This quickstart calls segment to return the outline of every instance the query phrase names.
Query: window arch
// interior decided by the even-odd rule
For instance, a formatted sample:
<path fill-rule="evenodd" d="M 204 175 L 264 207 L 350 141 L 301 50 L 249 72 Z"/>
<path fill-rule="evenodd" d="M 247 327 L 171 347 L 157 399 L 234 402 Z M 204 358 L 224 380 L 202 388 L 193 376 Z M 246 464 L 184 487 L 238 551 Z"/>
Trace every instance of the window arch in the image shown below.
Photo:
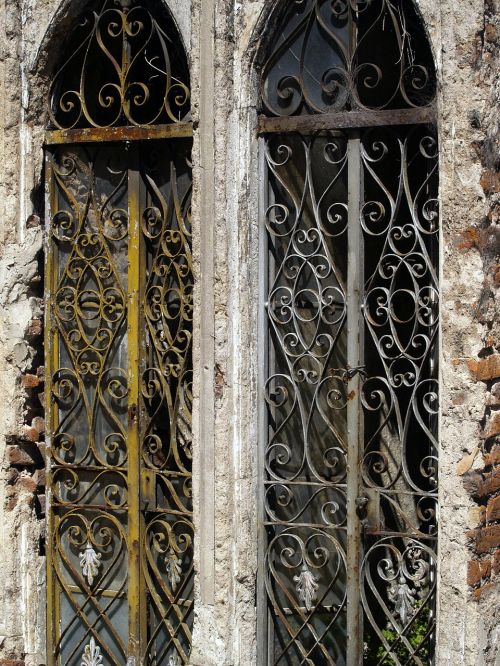
<path fill-rule="evenodd" d="M 260 61 L 260 132 L 263 170 L 262 225 L 265 267 L 261 293 L 266 333 L 264 341 L 261 455 L 262 466 L 261 623 L 261 663 L 282 666 L 296 664 L 434 664 L 436 607 L 438 452 L 439 272 L 438 149 L 435 122 L 436 78 L 431 49 L 414 3 L 403 0 L 298 0 L 276 5 L 269 22 L 273 27 Z"/>
<path fill-rule="evenodd" d="M 66 52 L 49 91 L 46 142 L 47 215 L 46 318 L 47 428 L 50 444 L 48 551 L 48 664 L 60 666 L 133 665 L 179 666 L 188 662 L 193 618 L 193 540 L 191 475 L 192 326 L 191 191 L 191 155 L 190 86 L 187 59 L 171 15 L 157 0 L 101 0 L 89 3 L 68 40 Z"/>

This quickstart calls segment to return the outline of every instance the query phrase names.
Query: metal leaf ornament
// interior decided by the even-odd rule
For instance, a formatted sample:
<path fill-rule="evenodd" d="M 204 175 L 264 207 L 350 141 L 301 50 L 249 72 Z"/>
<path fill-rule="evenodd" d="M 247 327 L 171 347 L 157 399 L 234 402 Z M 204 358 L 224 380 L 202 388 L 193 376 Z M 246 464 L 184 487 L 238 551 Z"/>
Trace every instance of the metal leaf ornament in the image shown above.
<path fill-rule="evenodd" d="M 81 664 L 81 666 L 103 666 L 103 659 L 100 648 L 96 644 L 94 638 L 91 638 L 90 642 L 85 648 Z"/>
<path fill-rule="evenodd" d="M 294 582 L 297 584 L 296 587 L 300 599 L 305 605 L 307 611 L 310 612 L 314 607 L 314 603 L 317 599 L 317 591 L 319 587 L 316 577 L 304 564 L 301 573 L 293 578 Z"/>

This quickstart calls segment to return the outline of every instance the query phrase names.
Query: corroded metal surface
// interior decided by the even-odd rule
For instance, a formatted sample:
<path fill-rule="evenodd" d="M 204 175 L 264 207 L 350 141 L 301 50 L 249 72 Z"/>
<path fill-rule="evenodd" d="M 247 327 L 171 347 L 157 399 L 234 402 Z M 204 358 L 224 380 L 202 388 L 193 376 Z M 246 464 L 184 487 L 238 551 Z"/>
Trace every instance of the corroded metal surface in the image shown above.
<path fill-rule="evenodd" d="M 167 125 L 147 126 L 128 126 L 108 128 L 89 128 L 62 130 L 50 130 L 45 133 L 45 145 L 52 145 L 72 143 L 81 143 L 102 141 L 109 142 L 138 141 L 136 140 L 151 141 L 159 139 L 185 137 L 193 136 L 192 122 L 179 122 L 179 123 Z"/>
<path fill-rule="evenodd" d="M 279 117 L 260 115 L 258 122 L 258 130 L 260 134 L 279 132 L 300 132 L 304 134 L 309 134 L 323 130 L 327 130 L 332 128 L 343 129 L 351 128 L 356 129 L 367 127 L 394 125 L 427 124 L 434 123 L 436 118 L 436 110 L 434 106 L 428 106 L 423 108 L 413 109 L 400 109 L 375 111 L 371 110 L 319 114 L 312 116 L 279 116 Z"/>
<path fill-rule="evenodd" d="M 52 351 L 49 361 L 51 453 L 50 483 L 51 503 L 49 558 L 49 602 L 55 664 L 79 664 L 85 651 L 86 660 L 101 658 L 120 666 L 132 656 L 146 664 L 165 664 L 171 657 L 187 663 L 191 641 L 192 606 L 191 405 L 192 270 L 190 244 L 190 140 L 176 140 L 173 145 L 162 141 L 153 147 L 107 145 L 63 146 L 48 154 L 48 181 L 51 192 L 49 337 Z"/>
<path fill-rule="evenodd" d="M 49 481 L 50 505 L 48 524 L 48 623 L 49 664 L 61 666 L 188 663 L 193 615 L 193 539 L 191 478 L 192 325 L 191 196 L 191 137 L 189 78 L 186 59 L 170 15 L 158 3 L 102 0 L 91 3 L 71 38 L 64 64 L 54 77 L 49 96 L 49 126 L 46 136 L 48 208 L 46 352 L 47 356 L 47 430 L 51 446 Z"/>

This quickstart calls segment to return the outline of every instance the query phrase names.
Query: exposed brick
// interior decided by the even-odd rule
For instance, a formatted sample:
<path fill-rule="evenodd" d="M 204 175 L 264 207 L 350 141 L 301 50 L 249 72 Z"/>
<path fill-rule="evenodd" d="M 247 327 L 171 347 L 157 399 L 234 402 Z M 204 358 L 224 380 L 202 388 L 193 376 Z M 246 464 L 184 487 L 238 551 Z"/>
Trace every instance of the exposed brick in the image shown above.
<path fill-rule="evenodd" d="M 39 416 L 40 417 L 35 417 L 32 421 L 31 426 L 40 434 L 45 432 L 45 420 L 44 418 Z"/>
<path fill-rule="evenodd" d="M 476 497 L 478 496 L 478 490 L 483 481 L 482 475 L 477 472 L 469 472 L 464 475 L 463 480 L 464 487 L 471 496 Z"/>
<path fill-rule="evenodd" d="M 493 437 L 500 434 L 500 412 L 494 412 L 487 422 L 486 427 L 483 433 L 483 437 L 486 439 Z"/>
<path fill-rule="evenodd" d="M 30 389 L 38 387 L 40 384 L 40 380 L 38 376 L 36 375 L 31 374 L 27 374 L 22 376 L 21 383 L 23 387 Z"/>
<path fill-rule="evenodd" d="M 477 496 L 481 498 L 489 496 L 499 491 L 500 489 L 500 466 L 491 472 L 484 475 L 483 479 L 478 486 L 477 492 Z"/>
<path fill-rule="evenodd" d="M 10 659 L 0 659 L 0 666 L 25 666 L 25 661 Z"/>
<path fill-rule="evenodd" d="M 500 354 L 493 354 L 485 358 L 476 360 L 471 358 L 467 362 L 470 371 L 476 380 L 481 381 L 489 381 L 495 379 L 500 378 Z"/>
<path fill-rule="evenodd" d="M 16 507 L 18 498 L 18 490 L 13 486 L 9 486 L 6 488 L 5 499 L 5 508 L 7 512 L 11 512 Z"/>
<path fill-rule="evenodd" d="M 486 518 L 487 522 L 500 521 L 500 496 L 496 497 L 492 498 L 488 501 L 486 512 Z"/>
<path fill-rule="evenodd" d="M 498 575 L 500 572 L 500 549 L 495 552 L 492 563 L 493 574 Z"/>
<path fill-rule="evenodd" d="M 29 426 L 23 426 L 22 430 L 22 434 L 23 438 L 29 441 L 34 443 L 38 442 L 40 437 L 39 438 L 40 433 L 39 432 L 35 427 Z"/>
<path fill-rule="evenodd" d="M 6 476 L 6 480 L 8 485 L 14 485 L 19 477 L 19 471 L 14 468 L 10 468 L 7 472 Z"/>
<path fill-rule="evenodd" d="M 473 560 L 468 563 L 468 567 L 467 576 L 468 585 L 472 587 L 478 584 L 482 580 L 488 578 L 491 574 L 492 567 L 492 563 L 490 560 L 482 561 Z"/>
<path fill-rule="evenodd" d="M 30 321 L 30 322 L 26 330 L 26 335 L 31 338 L 35 338 L 41 336 L 43 332 L 43 325 L 41 319 L 34 319 Z"/>
<path fill-rule="evenodd" d="M 467 536 L 474 541 L 474 548 L 478 554 L 485 554 L 500 546 L 500 525 L 494 525 L 481 528 L 467 532 Z"/>
<path fill-rule="evenodd" d="M 484 594 L 492 590 L 497 589 L 497 585 L 496 583 L 492 583 L 490 582 L 478 588 L 473 591 L 473 595 L 476 600 L 479 601 Z"/>
<path fill-rule="evenodd" d="M 500 173 L 499 173 L 492 169 L 489 169 L 484 171 L 481 177 L 481 185 L 483 189 L 486 194 L 492 194 L 500 192 Z"/>
<path fill-rule="evenodd" d="M 494 444 L 490 451 L 483 454 L 483 459 L 486 467 L 500 464 L 500 444 Z"/>
<path fill-rule="evenodd" d="M 11 466 L 32 466 L 36 464 L 36 462 L 31 454 L 31 453 L 17 445 L 11 445 L 7 447 L 7 459 Z"/>
<path fill-rule="evenodd" d="M 36 471 L 33 477 L 36 483 L 36 487 L 39 489 L 44 488 L 46 485 L 46 473 L 45 469 L 41 469 Z"/>
<path fill-rule="evenodd" d="M 22 491 L 26 491 L 30 493 L 34 493 L 37 488 L 37 481 L 34 477 L 30 476 L 21 476 L 16 484 L 17 488 Z"/>

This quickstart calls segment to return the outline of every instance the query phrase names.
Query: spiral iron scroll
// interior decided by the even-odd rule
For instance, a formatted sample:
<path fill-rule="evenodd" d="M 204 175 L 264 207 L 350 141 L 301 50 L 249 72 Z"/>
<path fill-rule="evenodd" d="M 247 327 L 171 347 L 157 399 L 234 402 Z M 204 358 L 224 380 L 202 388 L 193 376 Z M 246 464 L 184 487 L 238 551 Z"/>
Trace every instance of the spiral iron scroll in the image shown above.
<path fill-rule="evenodd" d="M 364 614 L 365 642 L 364 664 L 431 664 L 434 641 L 437 519 L 438 309 L 439 295 L 438 272 L 437 139 L 426 125 L 399 129 L 383 128 L 363 131 L 360 152 L 363 192 L 357 219 L 363 238 L 357 272 L 365 277 L 361 286 L 361 311 L 365 326 L 362 346 L 361 391 L 359 397 L 348 388 L 354 370 L 348 366 L 346 318 L 349 289 L 347 267 L 348 208 L 349 132 L 322 132 L 312 136 L 276 135 L 266 138 L 266 159 L 269 188 L 264 220 L 269 246 L 267 301 L 269 374 L 265 386 L 268 432 L 264 456 L 265 472 L 264 506 L 267 543 L 265 554 L 265 583 L 272 626 L 270 632 L 272 664 L 346 664 L 347 526 L 355 517 L 347 512 L 348 476 L 348 451 L 347 402 L 357 401 L 363 433 L 359 442 L 360 486 L 354 490 L 378 508 L 378 523 L 365 523 L 360 510 L 363 538 L 359 556 L 361 596 Z"/>
<path fill-rule="evenodd" d="M 190 104 L 189 75 L 185 55 L 177 50 L 178 35 L 172 19 L 159 2 L 115 2 L 111 0 L 96 2 L 81 16 L 79 25 L 72 35 L 63 65 L 53 78 L 48 103 L 50 123 L 53 128 L 68 129 L 88 127 L 105 128 L 127 125 L 140 126 L 174 123 L 184 120 L 189 116 Z"/>
<path fill-rule="evenodd" d="M 145 341 L 146 357 L 141 376 L 141 402 L 144 418 L 141 433 L 141 453 L 143 470 L 156 481 L 155 503 L 149 504 L 145 515 L 144 554 L 144 573 L 148 599 L 149 630 L 146 651 L 148 664 L 187 664 L 189 659 L 193 613 L 193 582 L 192 465 L 192 350 L 193 280 L 191 246 L 191 187 L 190 142 L 177 141 L 172 156 L 164 144 L 160 150 L 148 149 L 144 151 L 141 175 L 147 195 L 141 216 L 141 234 L 146 256 L 144 295 Z"/>
<path fill-rule="evenodd" d="M 362 387 L 361 400 L 364 417 L 364 443 L 361 466 L 362 484 L 377 496 L 381 515 L 380 526 L 365 537 L 362 571 L 362 595 L 365 614 L 365 634 L 371 663 L 415 664 L 425 666 L 432 663 L 435 637 L 438 457 L 438 401 L 439 263 L 438 154 L 436 132 L 424 126 L 402 130 L 388 129 L 367 130 L 363 135 L 361 153 L 365 191 L 360 220 L 363 231 L 365 248 L 363 313 L 366 325 L 365 346 L 365 369 L 367 378 Z"/>
<path fill-rule="evenodd" d="M 406 0 L 292 0 L 279 5 L 273 20 L 277 24 L 273 35 L 275 39 L 262 66 L 261 81 L 261 94 L 263 110 L 267 115 L 282 116 L 335 112 L 352 109 L 396 109 L 425 107 L 433 101 L 435 94 L 435 74 L 432 56 L 414 5 Z"/>
<path fill-rule="evenodd" d="M 83 652 L 90 658 L 92 643 L 107 663 L 119 666 L 127 660 L 127 558 L 128 464 L 127 427 L 128 367 L 126 351 L 128 219 L 128 166 L 117 152 L 108 155 L 98 148 L 72 147 L 55 151 L 50 157 L 52 213 L 50 229 L 52 250 L 55 264 L 50 279 L 53 285 L 50 306 L 55 362 L 51 386 L 52 432 L 50 477 L 52 522 L 51 565 L 57 588 L 61 613 L 60 628 L 55 635 L 54 652 L 59 663 L 80 666 Z M 124 618 L 120 624 L 112 620 L 118 615 Z"/>
<path fill-rule="evenodd" d="M 266 588 L 273 615 L 276 664 L 336 664 L 345 646 L 344 640 L 335 638 L 345 634 L 346 589 L 346 479 L 347 453 L 345 407 L 348 399 L 345 374 L 341 369 L 346 345 L 346 283 L 344 250 L 347 236 L 347 139 L 339 133 L 312 139 L 276 136 L 267 141 L 266 156 L 271 191 L 266 212 L 265 222 L 273 259 L 268 289 L 267 312 L 273 363 L 265 386 L 270 432 L 265 452 L 265 518 L 268 534 L 266 554 Z"/>
<path fill-rule="evenodd" d="M 50 574 L 55 584 L 59 617 L 54 629 L 56 662 L 68 666 L 99 663 L 121 666 L 128 660 L 129 557 L 131 521 L 140 522 L 142 587 L 146 598 L 143 664 L 188 663 L 193 615 L 193 539 L 191 475 L 192 329 L 191 188 L 190 141 L 178 139 L 173 147 L 163 142 L 156 150 L 137 146 L 126 151 L 99 146 L 73 146 L 56 149 L 49 157 L 51 196 L 51 332 L 54 372 L 51 378 L 51 515 Z M 131 212 L 130 201 L 138 197 L 140 206 L 140 244 L 135 259 L 141 267 L 140 308 L 144 318 L 138 331 L 131 330 L 129 273 Z M 129 379 L 139 372 L 139 448 L 130 437 Z M 130 467 L 140 461 L 140 485 L 142 516 L 131 516 L 128 482 Z M 130 337 L 136 336 L 141 349 L 140 368 L 129 368 Z M 140 188 L 130 196 L 132 166 L 140 163 Z"/>

